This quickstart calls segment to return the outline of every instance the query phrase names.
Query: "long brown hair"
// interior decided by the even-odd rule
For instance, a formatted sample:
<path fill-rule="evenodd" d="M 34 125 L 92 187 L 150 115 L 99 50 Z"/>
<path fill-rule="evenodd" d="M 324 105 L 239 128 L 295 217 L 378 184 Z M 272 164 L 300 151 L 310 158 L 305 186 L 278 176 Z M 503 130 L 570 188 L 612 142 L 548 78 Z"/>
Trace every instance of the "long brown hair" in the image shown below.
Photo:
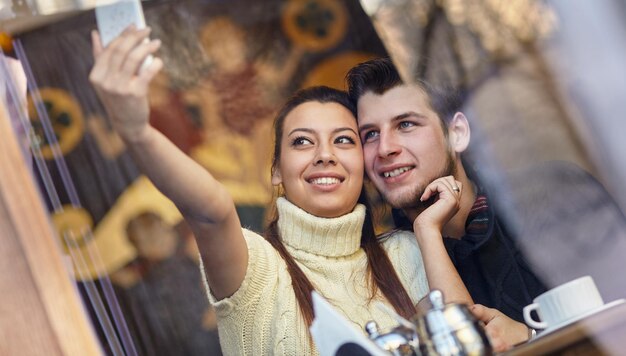
<path fill-rule="evenodd" d="M 379 289 L 399 314 L 406 318 L 410 318 L 415 314 L 416 310 L 407 292 L 403 286 L 379 240 L 375 235 L 371 208 L 364 187 L 357 202 L 366 206 L 366 214 L 362 230 L 361 245 L 367 255 L 367 272 L 372 300 L 375 296 Z M 315 288 L 284 246 L 277 226 L 278 218 L 275 202 L 265 234 L 266 240 L 275 248 L 286 262 L 299 308 L 307 325 L 311 325 L 314 317 L 311 293 Z M 345 92 L 323 86 L 318 86 L 301 90 L 294 94 L 286 103 L 279 112 L 274 122 L 274 134 L 275 139 L 272 172 L 276 169 L 281 157 L 281 143 L 283 132 L 283 124 L 286 117 L 293 109 L 302 104 L 313 101 L 323 103 L 337 103 L 347 108 L 356 119 L 356 108 Z"/>

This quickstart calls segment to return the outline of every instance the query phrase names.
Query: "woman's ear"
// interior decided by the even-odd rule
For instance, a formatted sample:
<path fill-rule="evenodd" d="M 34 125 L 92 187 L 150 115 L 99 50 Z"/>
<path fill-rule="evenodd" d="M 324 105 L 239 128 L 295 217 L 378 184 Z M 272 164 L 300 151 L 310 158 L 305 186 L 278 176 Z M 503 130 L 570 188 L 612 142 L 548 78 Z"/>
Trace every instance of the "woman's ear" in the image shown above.
<path fill-rule="evenodd" d="M 275 167 L 273 167 L 272 170 L 271 183 L 273 186 L 277 186 L 281 184 L 282 182 L 282 178 L 279 170 Z"/>
<path fill-rule="evenodd" d="M 467 148 L 469 144 L 470 140 L 470 129 L 467 117 L 461 112 L 457 112 L 451 121 L 448 126 L 449 142 L 451 149 L 456 153 L 460 153 L 464 152 Z"/>

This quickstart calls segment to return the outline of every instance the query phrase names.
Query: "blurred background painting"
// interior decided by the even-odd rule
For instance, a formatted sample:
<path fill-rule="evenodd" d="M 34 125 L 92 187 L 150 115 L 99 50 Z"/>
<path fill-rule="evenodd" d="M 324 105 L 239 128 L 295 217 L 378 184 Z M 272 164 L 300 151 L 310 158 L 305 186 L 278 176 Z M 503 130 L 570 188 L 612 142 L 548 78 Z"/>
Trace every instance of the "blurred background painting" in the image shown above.
<path fill-rule="evenodd" d="M 151 87 L 151 123 L 225 184 L 235 200 L 243 225 L 261 232 L 266 208 L 274 193 L 269 183 L 273 117 L 278 107 L 296 89 L 318 84 L 344 89 L 344 74 L 354 65 L 374 57 L 391 57 L 406 81 L 419 77 L 438 84 L 461 88 L 473 131 L 473 156 L 481 175 L 498 190 L 506 190 L 510 170 L 544 161 L 561 160 L 575 163 L 603 182 L 622 211 L 626 204 L 623 134 L 626 121 L 618 118 L 626 89 L 626 6 L 620 1 L 588 2 L 584 0 L 360 0 L 210 0 L 188 1 L 142 1 L 147 23 L 163 44 L 159 53 L 166 65 Z M 35 1 L 0 1 L 0 27 L 3 52 L 21 59 L 29 76 L 28 126 L 15 119 L 18 138 L 32 146 L 33 156 L 27 158 L 59 236 L 59 243 L 71 261 L 70 273 L 77 282 L 106 350 L 111 354 L 182 355 L 220 355 L 215 319 L 204 293 L 198 270 L 196 246 L 177 209 L 142 176 L 111 126 L 87 78 L 92 65 L 90 33 L 95 27 L 95 16 L 89 5 L 71 12 L 58 1 L 49 2 L 60 10 L 56 12 Z M 19 27 L 18 22 L 37 12 L 50 20 L 38 25 Z M 603 256 L 617 264 L 623 250 L 620 245 Z M 564 272 L 544 275 L 553 284 L 571 276 Z M 529 250 L 544 259 L 548 251 Z"/>

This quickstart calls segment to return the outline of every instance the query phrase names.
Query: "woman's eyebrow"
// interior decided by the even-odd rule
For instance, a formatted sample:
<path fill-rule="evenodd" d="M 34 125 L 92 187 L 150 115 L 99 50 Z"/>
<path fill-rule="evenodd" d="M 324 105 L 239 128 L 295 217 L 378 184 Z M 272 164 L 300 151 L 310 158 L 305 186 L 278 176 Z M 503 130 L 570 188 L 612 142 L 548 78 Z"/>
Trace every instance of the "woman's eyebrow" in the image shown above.
<path fill-rule="evenodd" d="M 314 130 L 309 128 L 296 128 L 289 132 L 288 136 L 290 136 L 296 132 L 304 132 L 312 134 L 314 133 Z"/>
<path fill-rule="evenodd" d="M 333 133 L 337 133 L 343 131 L 350 131 L 354 133 L 355 135 L 359 135 L 358 134 L 353 128 L 347 127 L 339 127 L 341 128 L 337 128 L 332 131 Z"/>
<path fill-rule="evenodd" d="M 289 132 L 288 136 L 290 136 L 295 133 L 298 132 L 304 132 L 312 134 L 316 133 L 314 132 L 316 131 L 310 128 L 296 128 Z M 350 131 L 354 133 L 356 135 L 358 135 L 356 131 L 353 129 L 349 127 L 338 127 L 340 128 L 333 129 L 332 133 L 334 134 L 343 131 Z"/>

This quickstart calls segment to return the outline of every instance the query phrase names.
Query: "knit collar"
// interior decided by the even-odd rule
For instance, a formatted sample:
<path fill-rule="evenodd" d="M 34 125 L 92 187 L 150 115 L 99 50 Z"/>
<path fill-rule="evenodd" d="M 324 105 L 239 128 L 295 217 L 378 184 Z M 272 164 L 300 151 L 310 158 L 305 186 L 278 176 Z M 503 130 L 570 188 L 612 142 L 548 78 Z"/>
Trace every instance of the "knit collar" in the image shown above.
<path fill-rule="evenodd" d="M 279 216 L 278 227 L 282 241 L 291 248 L 313 254 L 329 257 L 349 256 L 356 252 L 360 247 L 362 227 L 365 219 L 365 205 L 358 204 L 351 213 L 335 218 L 323 218 L 312 215 L 291 203 L 286 199 L 280 196 L 277 200 L 277 207 Z"/>

